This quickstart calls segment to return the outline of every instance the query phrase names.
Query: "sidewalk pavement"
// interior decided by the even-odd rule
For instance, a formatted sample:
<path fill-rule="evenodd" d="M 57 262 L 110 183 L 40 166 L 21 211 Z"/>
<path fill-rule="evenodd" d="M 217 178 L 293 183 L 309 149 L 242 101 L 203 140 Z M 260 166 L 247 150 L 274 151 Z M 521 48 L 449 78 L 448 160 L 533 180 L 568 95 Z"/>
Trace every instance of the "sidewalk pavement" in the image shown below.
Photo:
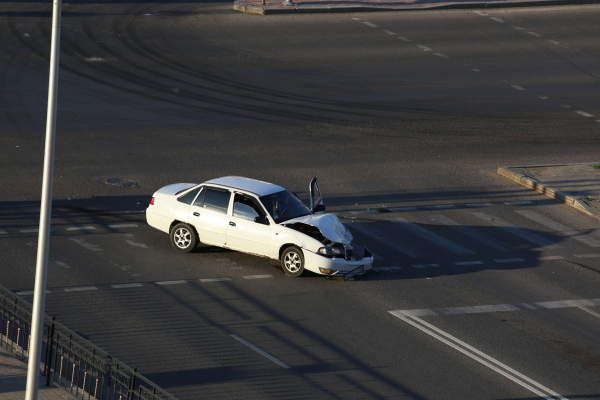
<path fill-rule="evenodd" d="M 550 197 L 564 202 L 582 212 L 600 219 L 600 162 L 585 163 L 550 165 L 516 166 L 510 167 L 499 167 L 497 172 L 501 175 L 517 182 L 524 186 L 531 188 Z"/>
<path fill-rule="evenodd" d="M 452 0 L 448 1 L 432 0 L 292 0 L 292 4 L 284 5 L 282 0 L 234 0 L 233 10 L 246 13 L 263 14 L 313 13 L 348 12 L 419 10 L 434 8 L 474 8 L 483 9 L 500 7 L 523 6 L 540 6 L 596 3 L 600 0 L 468 0 Z"/>
<path fill-rule="evenodd" d="M 10 354 L 4 347 L 0 346 L 0 400 L 23 400 L 25 397 L 25 393 L 27 377 L 27 365 Z M 38 395 L 38 399 L 51 400 L 75 400 L 76 398 L 64 390 L 53 385 L 49 386 L 45 386 L 45 378 L 40 375 L 40 382 Z"/>

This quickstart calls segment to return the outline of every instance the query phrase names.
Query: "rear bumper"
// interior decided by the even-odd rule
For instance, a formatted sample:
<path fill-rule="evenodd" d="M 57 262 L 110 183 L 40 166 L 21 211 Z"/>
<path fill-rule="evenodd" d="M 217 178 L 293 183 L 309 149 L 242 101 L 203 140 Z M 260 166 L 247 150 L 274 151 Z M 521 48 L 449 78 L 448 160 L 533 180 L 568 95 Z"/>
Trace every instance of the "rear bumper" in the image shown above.
<path fill-rule="evenodd" d="M 154 213 L 152 209 L 152 205 L 147 208 L 146 213 L 146 218 L 148 225 L 149 225 L 166 233 L 170 233 L 169 230 L 173 219 L 164 217 Z"/>
<path fill-rule="evenodd" d="M 342 258 L 329 258 L 316 254 L 304 249 L 305 269 L 318 274 L 328 276 L 343 276 L 361 266 L 363 266 L 366 271 L 372 269 L 374 256 L 365 257 L 361 260 L 346 260 Z M 325 274 L 320 271 L 321 268 L 330 270 L 335 272 L 331 274 Z"/>

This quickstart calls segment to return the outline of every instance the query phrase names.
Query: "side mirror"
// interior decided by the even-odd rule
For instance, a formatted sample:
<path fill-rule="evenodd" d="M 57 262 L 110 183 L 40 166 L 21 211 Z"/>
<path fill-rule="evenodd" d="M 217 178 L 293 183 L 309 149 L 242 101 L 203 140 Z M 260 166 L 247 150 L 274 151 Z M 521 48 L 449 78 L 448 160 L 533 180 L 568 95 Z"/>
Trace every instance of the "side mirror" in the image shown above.
<path fill-rule="evenodd" d="M 270 225 L 268 220 L 266 216 L 257 216 L 256 218 L 255 216 L 254 222 L 261 224 L 268 225 Z"/>
<path fill-rule="evenodd" d="M 313 212 L 318 212 L 325 211 L 326 209 L 325 205 L 321 204 L 317 204 L 319 205 L 316 205 Z"/>

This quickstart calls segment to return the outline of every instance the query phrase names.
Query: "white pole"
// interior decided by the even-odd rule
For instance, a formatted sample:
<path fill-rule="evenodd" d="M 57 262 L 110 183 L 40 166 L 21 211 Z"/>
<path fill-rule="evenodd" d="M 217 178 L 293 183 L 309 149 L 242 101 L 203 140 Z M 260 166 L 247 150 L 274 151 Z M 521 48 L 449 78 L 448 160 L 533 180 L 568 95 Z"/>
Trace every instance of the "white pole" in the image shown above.
<path fill-rule="evenodd" d="M 34 295 L 32 315 L 31 342 L 28 358 L 28 371 L 26 393 L 25 400 L 37 400 L 40 368 L 44 319 L 49 240 L 52 201 L 56 116 L 57 88 L 59 61 L 61 6 L 62 0 L 53 0 L 52 34 L 51 41 L 50 68 L 47 117 L 42 196 L 41 202 L 39 234 Z"/>

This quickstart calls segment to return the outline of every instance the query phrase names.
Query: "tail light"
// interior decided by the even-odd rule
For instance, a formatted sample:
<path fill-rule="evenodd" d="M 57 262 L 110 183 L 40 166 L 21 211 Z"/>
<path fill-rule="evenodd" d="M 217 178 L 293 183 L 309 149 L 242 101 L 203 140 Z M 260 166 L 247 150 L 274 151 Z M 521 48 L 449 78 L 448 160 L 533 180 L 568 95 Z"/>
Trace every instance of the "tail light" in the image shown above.
<path fill-rule="evenodd" d="M 154 197 L 152 197 L 150 203 L 150 205 L 154 205 L 154 199 L 155 201 Z"/>

